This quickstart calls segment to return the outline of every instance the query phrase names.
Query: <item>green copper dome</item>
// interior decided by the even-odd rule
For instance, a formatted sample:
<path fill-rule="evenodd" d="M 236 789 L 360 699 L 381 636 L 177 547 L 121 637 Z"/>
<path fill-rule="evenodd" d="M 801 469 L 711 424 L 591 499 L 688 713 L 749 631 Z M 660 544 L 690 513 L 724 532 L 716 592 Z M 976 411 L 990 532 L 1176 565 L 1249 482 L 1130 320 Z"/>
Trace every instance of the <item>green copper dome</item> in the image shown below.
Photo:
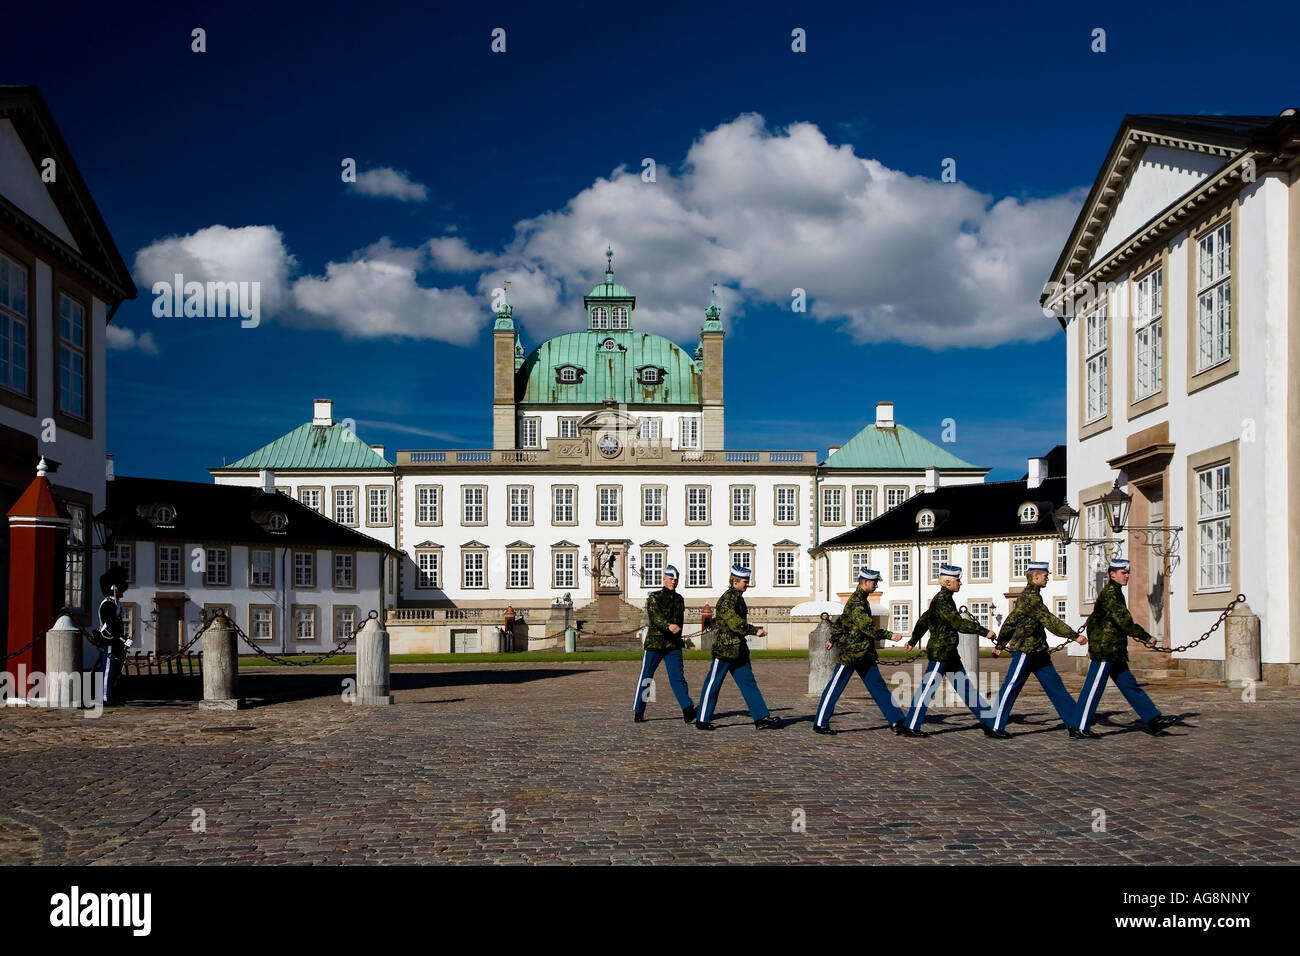
<path fill-rule="evenodd" d="M 544 342 L 527 356 L 516 377 L 518 402 L 541 404 L 577 404 L 598 405 L 607 398 L 630 404 L 695 405 L 700 404 L 701 367 L 687 351 L 664 337 L 645 332 L 587 330 L 559 335 Z M 575 381 L 563 381 L 566 376 Z"/>
<path fill-rule="evenodd" d="M 596 297 L 607 298 L 632 298 L 631 294 L 624 285 L 614 282 L 612 273 L 607 273 L 605 279 L 594 286 L 587 297 L 592 298 Z"/>

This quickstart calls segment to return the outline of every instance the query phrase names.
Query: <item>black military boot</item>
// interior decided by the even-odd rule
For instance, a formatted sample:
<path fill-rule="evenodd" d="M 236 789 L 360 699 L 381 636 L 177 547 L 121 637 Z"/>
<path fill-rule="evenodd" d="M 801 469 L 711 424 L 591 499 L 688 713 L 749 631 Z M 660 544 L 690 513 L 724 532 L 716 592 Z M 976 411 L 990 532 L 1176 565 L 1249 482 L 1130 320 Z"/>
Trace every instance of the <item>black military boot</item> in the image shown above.
<path fill-rule="evenodd" d="M 696 730 L 711 731 L 716 729 L 714 724 L 710 722 L 701 722 L 697 720 L 694 725 Z"/>
<path fill-rule="evenodd" d="M 897 727 L 895 733 L 901 737 L 914 738 L 922 738 L 928 736 L 927 733 L 911 729 L 905 723 L 901 722 L 895 726 Z"/>
<path fill-rule="evenodd" d="M 640 712 L 636 712 L 634 715 L 634 722 L 639 723 L 645 720 L 644 714 Z"/>
<path fill-rule="evenodd" d="M 1083 730 L 1071 727 L 1069 729 L 1069 735 L 1071 739 L 1100 739 L 1101 736 L 1089 730 Z"/>
<path fill-rule="evenodd" d="M 814 724 L 813 728 L 816 733 L 824 735 L 834 735 L 838 732 L 827 726 L 824 727 Z"/>
<path fill-rule="evenodd" d="M 1176 716 L 1166 715 L 1159 715 L 1144 725 L 1144 729 L 1148 734 L 1155 735 L 1159 734 L 1163 729 L 1176 723 L 1180 719 Z"/>
<path fill-rule="evenodd" d="M 697 710 L 695 705 L 690 705 L 683 709 L 683 718 L 685 722 L 689 724 L 694 722 L 697 714 Z"/>
<path fill-rule="evenodd" d="M 773 715 L 769 714 L 768 716 L 754 722 L 756 729 L 778 729 L 781 725 L 781 719 Z"/>
<path fill-rule="evenodd" d="M 987 737 L 999 739 L 1010 739 L 1013 735 L 1003 730 L 998 730 L 984 726 L 982 729 L 985 736 Z"/>

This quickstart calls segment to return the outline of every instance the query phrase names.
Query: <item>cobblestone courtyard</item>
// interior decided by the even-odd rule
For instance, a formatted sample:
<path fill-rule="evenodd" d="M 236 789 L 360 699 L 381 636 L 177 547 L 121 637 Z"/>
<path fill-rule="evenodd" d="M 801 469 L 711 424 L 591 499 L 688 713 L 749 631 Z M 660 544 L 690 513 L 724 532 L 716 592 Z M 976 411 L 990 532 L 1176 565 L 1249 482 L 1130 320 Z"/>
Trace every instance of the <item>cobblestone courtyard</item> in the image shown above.
<path fill-rule="evenodd" d="M 1185 715 L 1185 723 L 1154 739 L 1130 725 L 1135 718 L 1112 686 L 1101 705 L 1097 741 L 1070 741 L 1033 680 L 1021 696 L 1009 741 L 985 739 L 966 710 L 932 709 L 928 740 L 903 740 L 890 733 L 859 682 L 840 701 L 833 738 L 812 734 L 806 660 L 759 660 L 755 674 L 773 712 L 792 722 L 779 731 L 755 731 L 732 682 L 723 688 L 714 734 L 684 725 L 662 672 L 645 724 L 630 719 L 638 663 L 584 661 L 553 664 L 415 665 L 394 669 L 396 707 L 360 710 L 339 700 L 346 668 L 316 668 L 308 673 L 245 669 L 240 691 L 249 698 L 291 696 L 234 713 L 136 704 L 88 720 L 76 713 L 0 708 L 0 858 L 8 863 L 713 862 L 1231 864 L 1300 862 L 1300 822 L 1293 810 L 1300 780 L 1300 687 L 1260 687 L 1252 704 L 1227 687 L 1193 681 L 1154 682 L 1146 687 L 1163 711 Z M 687 661 L 687 679 L 697 696 L 707 663 Z M 1077 694 L 1082 675 L 1065 674 L 1068 688 Z M 199 810 L 207 830 L 195 832 Z"/>

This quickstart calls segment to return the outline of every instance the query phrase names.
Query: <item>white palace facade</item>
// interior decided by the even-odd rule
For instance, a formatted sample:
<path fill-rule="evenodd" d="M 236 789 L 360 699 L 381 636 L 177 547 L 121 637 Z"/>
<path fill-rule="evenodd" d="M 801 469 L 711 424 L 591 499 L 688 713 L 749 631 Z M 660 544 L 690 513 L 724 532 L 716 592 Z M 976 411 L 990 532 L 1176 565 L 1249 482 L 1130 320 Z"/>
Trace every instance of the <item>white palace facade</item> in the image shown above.
<path fill-rule="evenodd" d="M 635 327 L 636 298 L 613 278 L 612 264 L 584 301 L 585 329 L 554 337 L 526 352 L 509 303 L 503 301 L 493 326 L 492 449 L 399 450 L 391 461 L 335 420 L 331 401 L 316 399 L 311 422 L 212 474 L 219 484 L 267 484 L 396 549 L 397 606 L 386 614 L 394 653 L 490 650 L 507 604 L 521 615 L 517 648 L 551 646 L 562 639 L 567 596 L 569 619 L 594 623 L 597 556 L 612 553 L 629 631 L 639 626 L 646 596 L 661 586 L 663 568 L 678 567 L 690 630 L 727 587 L 729 566 L 741 563 L 754 571 L 746 597 L 753 618 L 769 627 L 768 647 L 804 646 L 807 630 L 790 627 L 790 608 L 825 594 L 829 556 L 814 553 L 817 544 L 939 485 L 980 483 L 987 474 L 894 421 L 892 402 L 878 403 L 876 420 L 823 460 L 815 449 L 750 450 L 726 448 L 722 314 L 714 301 L 706 310 L 698 345 L 692 350 Z"/>

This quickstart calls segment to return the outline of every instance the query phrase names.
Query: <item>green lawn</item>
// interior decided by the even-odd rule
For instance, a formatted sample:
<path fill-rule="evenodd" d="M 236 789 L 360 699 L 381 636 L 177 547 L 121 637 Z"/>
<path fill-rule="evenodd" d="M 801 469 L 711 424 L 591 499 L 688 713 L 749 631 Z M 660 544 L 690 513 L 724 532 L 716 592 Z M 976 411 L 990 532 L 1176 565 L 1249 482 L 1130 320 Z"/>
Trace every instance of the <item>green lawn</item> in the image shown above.
<path fill-rule="evenodd" d="M 432 654 L 392 655 L 391 665 L 412 664 L 484 664 L 551 662 L 598 662 L 639 660 L 643 656 L 641 651 L 597 652 L 581 652 L 569 653 L 553 651 L 538 652 Z M 807 650 L 757 650 L 750 653 L 754 659 L 807 659 Z M 240 657 L 240 668 L 259 666 L 285 666 L 252 655 Z M 355 666 L 355 655 L 338 655 L 320 663 L 323 666 Z M 686 650 L 683 655 L 688 660 L 708 660 L 712 656 L 708 652 L 697 650 Z M 887 649 L 880 652 L 882 659 L 895 659 L 908 656 L 913 653 Z M 291 660 L 309 660 L 316 655 L 286 655 Z M 988 651 L 981 651 L 981 657 L 992 657 Z"/>

